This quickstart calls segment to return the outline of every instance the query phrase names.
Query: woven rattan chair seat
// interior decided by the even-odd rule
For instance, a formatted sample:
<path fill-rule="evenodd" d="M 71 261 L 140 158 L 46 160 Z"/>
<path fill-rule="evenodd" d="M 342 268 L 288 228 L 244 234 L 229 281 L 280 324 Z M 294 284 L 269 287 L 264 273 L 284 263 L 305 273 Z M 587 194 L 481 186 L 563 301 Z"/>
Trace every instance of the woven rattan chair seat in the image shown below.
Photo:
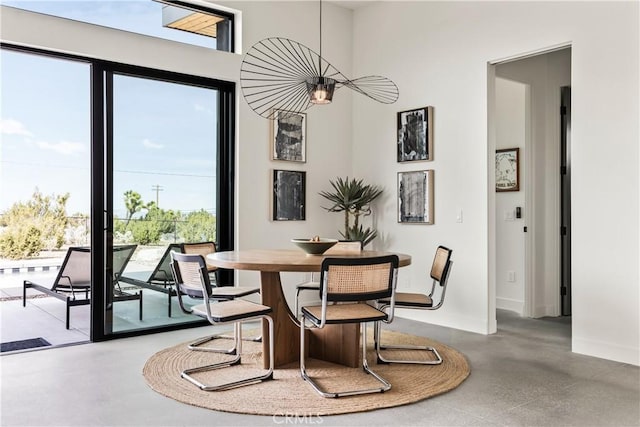
<path fill-rule="evenodd" d="M 379 310 L 367 304 L 357 303 L 352 303 L 348 304 L 339 304 L 327 306 L 326 323 L 367 322 L 386 319 L 387 315 Z M 322 306 L 308 306 L 301 309 L 304 313 L 312 317 L 313 321 L 319 323 L 321 318 Z"/>
<path fill-rule="evenodd" d="M 243 318 L 247 318 L 266 314 L 271 312 L 271 308 L 267 306 L 239 299 L 229 301 L 209 303 L 210 310 L 212 318 L 217 322 L 227 322 L 237 320 Z M 196 306 L 192 307 L 193 313 L 206 319 L 207 315 L 205 304 L 201 304 Z"/>
<path fill-rule="evenodd" d="M 395 295 L 395 303 L 396 307 L 406 306 L 411 307 L 431 307 L 433 304 L 432 298 L 424 294 L 414 293 L 403 293 L 397 292 Z M 390 305 L 390 299 L 383 299 L 378 302 L 383 305 Z"/>
<path fill-rule="evenodd" d="M 246 296 L 259 291 L 259 289 L 254 287 L 240 286 L 222 286 L 212 288 L 211 297 L 221 299 L 231 299 Z"/>
<path fill-rule="evenodd" d="M 217 299 L 233 299 L 249 295 L 260 291 L 258 288 L 251 287 L 233 286 L 224 286 L 222 287 L 212 287 L 210 298 Z M 203 298 L 202 288 L 183 284 L 180 284 L 180 291 L 190 296 L 190 297 L 199 299 Z"/>
<path fill-rule="evenodd" d="M 320 288 L 320 284 L 317 282 L 307 282 L 297 285 L 297 288 L 301 290 L 319 290 Z"/>

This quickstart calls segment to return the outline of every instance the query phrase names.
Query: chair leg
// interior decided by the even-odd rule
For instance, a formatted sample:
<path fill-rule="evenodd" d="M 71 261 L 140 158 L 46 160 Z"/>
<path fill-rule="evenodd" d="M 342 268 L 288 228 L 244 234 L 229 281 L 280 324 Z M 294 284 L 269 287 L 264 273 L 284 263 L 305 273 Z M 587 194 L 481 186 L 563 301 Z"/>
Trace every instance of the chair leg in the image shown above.
<path fill-rule="evenodd" d="M 228 361 L 184 370 L 181 374 L 181 377 L 189 381 L 204 391 L 218 391 L 256 383 L 266 380 L 273 379 L 274 361 L 274 343 L 273 339 L 274 333 L 274 326 L 272 318 L 266 314 L 257 318 L 267 320 L 269 325 L 269 346 L 270 366 L 266 373 L 260 375 L 247 378 L 218 385 L 208 385 L 201 382 L 191 375 L 195 373 L 209 371 L 233 366 L 241 363 L 242 341 L 242 321 L 235 321 L 234 328 L 235 348 L 237 348 L 237 353 L 234 358 Z M 242 319 L 246 321 L 251 319 Z"/>
<path fill-rule="evenodd" d="M 69 298 L 67 298 L 66 305 L 66 329 L 68 330 L 70 327 L 70 311 Z"/>
<path fill-rule="evenodd" d="M 294 303 L 294 314 L 297 320 L 299 317 L 299 301 L 298 303 L 299 295 L 301 290 L 298 288 L 296 288 L 296 291 Z"/>
<path fill-rule="evenodd" d="M 220 353 L 233 355 L 240 354 L 237 350 L 237 342 L 235 336 L 231 337 L 218 335 L 211 335 L 199 339 L 193 342 L 188 345 L 188 349 L 194 351 L 200 351 L 207 352 Z M 217 339 L 233 339 L 234 343 L 233 347 L 228 349 L 217 349 L 206 347 L 200 347 L 204 344 L 215 340 Z"/>
<path fill-rule="evenodd" d="M 362 357 L 363 363 L 362 368 L 366 373 L 371 375 L 383 385 L 377 388 L 362 389 L 340 392 L 333 392 L 322 389 L 308 374 L 306 370 L 305 359 L 305 331 L 304 314 L 300 322 L 300 369 L 302 378 L 306 381 L 322 396 L 335 398 L 339 397 L 375 393 L 388 391 L 391 387 L 390 383 L 369 368 L 367 360 L 366 330 L 367 322 L 361 322 L 362 330 Z"/>
<path fill-rule="evenodd" d="M 30 282 L 24 281 L 23 282 L 23 297 L 22 299 L 23 307 L 26 307 L 26 288 L 28 287 L 28 283 Z"/>
<path fill-rule="evenodd" d="M 381 342 L 381 326 L 380 322 L 377 322 L 374 331 L 374 345 L 378 363 L 381 364 L 385 363 L 412 364 L 434 365 L 438 365 L 442 363 L 443 359 L 435 348 L 430 346 L 395 345 L 383 345 Z M 396 359 L 386 358 L 382 355 L 381 350 L 401 350 L 424 351 L 430 352 L 436 360 L 422 360 Z"/>
<path fill-rule="evenodd" d="M 299 305 L 299 297 L 302 291 L 309 291 L 313 290 L 317 293 L 320 289 L 316 289 L 306 288 L 296 287 L 296 292 L 294 302 L 294 314 L 297 320 L 298 319 L 300 318 Z"/>
<path fill-rule="evenodd" d="M 171 300 L 172 293 L 170 289 L 169 290 L 167 294 L 168 296 L 168 317 L 171 318 L 172 314 L 172 298 Z"/>
<path fill-rule="evenodd" d="M 200 338 L 193 342 L 188 345 L 188 349 L 194 351 L 200 351 L 218 353 L 228 354 L 233 355 L 237 354 L 237 347 L 234 340 L 234 346 L 230 348 L 226 349 L 216 349 L 208 347 L 202 347 L 203 344 L 213 341 L 217 339 L 230 339 L 235 340 L 235 332 L 233 336 L 224 335 L 220 334 L 216 334 Z M 258 336 L 250 338 L 242 338 L 243 341 L 258 342 L 262 342 L 262 335 L 258 335 Z"/>
<path fill-rule="evenodd" d="M 139 292 L 139 320 L 142 321 L 143 319 L 143 292 L 141 289 Z"/>

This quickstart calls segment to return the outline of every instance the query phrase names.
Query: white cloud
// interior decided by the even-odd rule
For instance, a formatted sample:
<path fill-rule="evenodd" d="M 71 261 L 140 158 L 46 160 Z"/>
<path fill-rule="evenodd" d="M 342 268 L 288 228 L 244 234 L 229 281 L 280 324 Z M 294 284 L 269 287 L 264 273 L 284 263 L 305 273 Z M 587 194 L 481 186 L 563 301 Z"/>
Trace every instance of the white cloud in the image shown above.
<path fill-rule="evenodd" d="M 156 149 L 162 149 L 164 146 L 161 144 L 152 142 L 152 141 L 148 139 L 144 139 L 142 142 L 143 146 L 147 148 Z"/>
<path fill-rule="evenodd" d="M 12 135 L 10 134 L 16 135 L 33 136 L 31 132 L 27 130 L 24 124 L 14 119 L 0 119 L 0 133 L 5 134 Z"/>
<path fill-rule="evenodd" d="M 51 143 L 44 141 L 38 141 L 36 143 L 38 147 L 45 150 L 49 150 L 57 152 L 64 155 L 72 155 L 80 153 L 85 152 L 85 145 L 75 142 L 63 141 L 56 143 Z"/>
<path fill-rule="evenodd" d="M 194 107 L 195 111 L 199 112 L 203 112 L 207 114 L 213 114 L 213 110 L 199 104 L 195 104 Z"/>

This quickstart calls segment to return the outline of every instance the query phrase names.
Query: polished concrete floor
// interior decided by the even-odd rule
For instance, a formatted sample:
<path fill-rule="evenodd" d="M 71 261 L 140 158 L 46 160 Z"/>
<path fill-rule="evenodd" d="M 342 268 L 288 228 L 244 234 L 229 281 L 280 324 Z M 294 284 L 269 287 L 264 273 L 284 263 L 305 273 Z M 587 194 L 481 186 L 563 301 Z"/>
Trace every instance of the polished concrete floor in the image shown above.
<path fill-rule="evenodd" d="M 363 413 L 307 419 L 281 416 L 250 416 L 206 410 L 177 402 L 157 394 L 147 386 L 141 372 L 145 361 L 158 350 L 205 334 L 202 328 L 117 340 L 0 356 L 1 382 L 1 426 L 240 426 L 320 424 L 324 426 L 424 426 L 640 426 L 640 368 L 633 366 L 571 353 L 570 348 L 570 318 L 523 319 L 512 313 L 501 311 L 498 317 L 499 333 L 486 336 L 399 319 L 394 321 L 393 329 L 431 337 L 456 348 L 466 355 L 471 366 L 471 375 L 460 387 L 446 394 L 406 406 Z"/>

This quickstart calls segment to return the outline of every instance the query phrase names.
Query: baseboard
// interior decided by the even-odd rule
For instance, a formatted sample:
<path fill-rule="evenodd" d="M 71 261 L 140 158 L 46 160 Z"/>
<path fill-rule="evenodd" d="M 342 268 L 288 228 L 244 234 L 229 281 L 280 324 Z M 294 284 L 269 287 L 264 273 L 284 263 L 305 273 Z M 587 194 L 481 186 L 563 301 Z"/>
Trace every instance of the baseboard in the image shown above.
<path fill-rule="evenodd" d="M 496 309 L 502 309 L 515 312 L 522 316 L 524 312 L 524 301 L 514 300 L 515 299 L 502 298 L 498 297 L 496 300 Z"/>
<path fill-rule="evenodd" d="M 580 338 L 573 335 L 572 342 L 572 352 L 619 362 L 631 364 L 636 366 L 640 366 L 640 348 L 636 347 L 620 345 L 616 343 Z"/>
<path fill-rule="evenodd" d="M 445 319 L 439 318 L 439 316 L 434 316 L 435 313 L 423 310 L 396 309 L 394 316 L 431 324 L 485 335 L 489 334 L 488 329 L 488 324 L 487 319 L 483 319 L 460 315 L 449 316 Z"/>

